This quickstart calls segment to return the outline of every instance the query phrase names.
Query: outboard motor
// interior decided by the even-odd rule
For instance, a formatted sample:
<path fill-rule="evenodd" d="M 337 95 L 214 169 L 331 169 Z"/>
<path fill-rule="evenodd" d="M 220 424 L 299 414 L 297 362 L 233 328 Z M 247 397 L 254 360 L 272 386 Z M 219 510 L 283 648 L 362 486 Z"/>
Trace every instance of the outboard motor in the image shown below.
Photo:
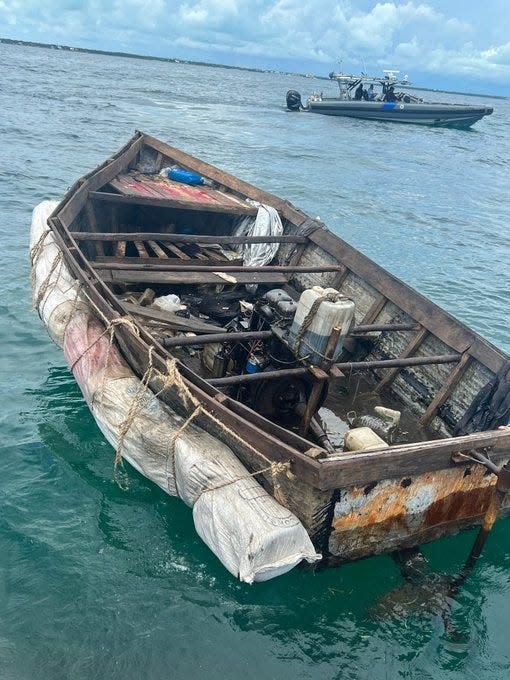
<path fill-rule="evenodd" d="M 286 97 L 287 108 L 291 111 L 300 111 L 303 107 L 300 93 L 295 90 L 288 90 Z"/>

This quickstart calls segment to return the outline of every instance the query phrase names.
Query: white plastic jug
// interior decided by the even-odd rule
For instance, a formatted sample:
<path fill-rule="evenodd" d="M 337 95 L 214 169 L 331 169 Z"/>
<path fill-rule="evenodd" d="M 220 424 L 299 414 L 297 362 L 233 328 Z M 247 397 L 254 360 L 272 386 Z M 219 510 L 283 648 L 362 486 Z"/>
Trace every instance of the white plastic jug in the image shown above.
<path fill-rule="evenodd" d="M 320 365 L 323 360 L 330 336 L 334 328 L 342 328 L 331 358 L 335 362 L 342 351 L 344 341 L 353 320 L 355 305 L 353 301 L 332 288 L 324 288 L 317 286 L 304 291 L 301 295 L 289 334 L 289 345 L 292 351 L 300 358 L 307 357 L 309 364 Z M 308 314 L 315 308 L 312 319 L 307 321 Z M 306 328 L 303 327 L 306 320 Z"/>

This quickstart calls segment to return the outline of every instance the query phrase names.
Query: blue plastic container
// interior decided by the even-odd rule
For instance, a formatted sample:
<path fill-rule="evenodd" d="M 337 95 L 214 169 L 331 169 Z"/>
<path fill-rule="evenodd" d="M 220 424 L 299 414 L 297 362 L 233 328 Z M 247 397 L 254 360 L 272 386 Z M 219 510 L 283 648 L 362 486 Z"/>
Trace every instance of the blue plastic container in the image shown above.
<path fill-rule="evenodd" d="M 257 373 L 262 371 L 262 366 L 260 362 L 257 358 L 252 356 L 253 357 L 248 358 L 245 369 L 248 374 L 250 374 Z"/>
<path fill-rule="evenodd" d="M 178 167 L 174 167 L 169 169 L 168 174 L 169 179 L 190 185 L 200 185 L 204 183 L 203 177 L 193 172 Z"/>

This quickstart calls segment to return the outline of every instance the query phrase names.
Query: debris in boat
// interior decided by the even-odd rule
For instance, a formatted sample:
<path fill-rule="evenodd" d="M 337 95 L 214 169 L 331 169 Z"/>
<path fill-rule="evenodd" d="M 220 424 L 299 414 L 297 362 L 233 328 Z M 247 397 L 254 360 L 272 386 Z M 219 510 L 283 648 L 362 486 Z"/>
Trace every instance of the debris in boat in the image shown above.
<path fill-rule="evenodd" d="M 202 185 L 212 185 L 212 183 L 207 180 L 202 176 L 197 173 L 187 170 L 178 166 L 164 167 L 159 173 L 162 176 L 175 181 L 193 186 Z"/>
<path fill-rule="evenodd" d="M 377 434 L 369 427 L 356 427 L 346 432 L 344 438 L 344 450 L 349 451 L 365 451 L 373 448 L 388 447 L 388 444 Z"/>
<path fill-rule="evenodd" d="M 242 219 L 233 234 L 233 236 L 262 237 L 279 236 L 283 234 L 283 226 L 278 212 L 271 206 L 266 205 L 253 200 L 247 199 L 247 203 L 257 208 L 257 215 L 255 219 L 249 216 Z M 278 251 L 279 243 L 272 243 L 268 241 L 265 243 L 247 243 L 243 244 L 238 247 L 238 253 L 242 255 L 244 264 L 248 267 L 259 266 L 265 265 L 272 261 Z M 249 291 L 254 292 L 256 287 L 250 286 Z"/>
<path fill-rule="evenodd" d="M 478 393 L 467 411 L 455 428 L 454 435 L 462 435 L 477 431 L 496 428 L 509 422 L 510 414 L 510 361 L 507 361 L 494 377 Z"/>
<path fill-rule="evenodd" d="M 397 410 L 392 409 L 382 406 L 375 406 L 374 411 L 382 420 L 386 421 L 395 427 L 399 425 L 401 417 L 401 412 Z"/>
<path fill-rule="evenodd" d="M 233 284 L 237 283 L 237 279 L 235 277 L 224 272 L 214 272 L 215 275 L 219 277 L 225 281 L 229 283 L 233 283 Z"/>
<path fill-rule="evenodd" d="M 155 294 L 154 290 L 150 288 L 146 288 L 140 297 L 138 304 L 141 306 L 149 306 L 153 304 L 155 299 Z"/>
<path fill-rule="evenodd" d="M 179 296 L 175 294 L 167 294 L 169 295 L 160 296 L 154 299 L 152 305 L 153 306 L 164 311 L 172 312 L 176 312 L 186 308 L 185 305 L 182 305 Z"/>

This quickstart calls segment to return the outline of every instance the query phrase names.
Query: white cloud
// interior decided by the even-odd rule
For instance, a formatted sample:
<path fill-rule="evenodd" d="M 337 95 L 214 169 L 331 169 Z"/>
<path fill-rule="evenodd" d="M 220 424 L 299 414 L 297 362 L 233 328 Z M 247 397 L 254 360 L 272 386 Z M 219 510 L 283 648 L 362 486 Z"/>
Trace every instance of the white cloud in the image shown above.
<path fill-rule="evenodd" d="M 493 0 L 484 6 L 477 0 L 464 0 L 459 4 L 440 0 L 371 2 L 367 0 L 324 0 L 318 5 L 310 0 L 101 0 L 54 0 L 48 4 L 37 0 L 0 0 L 0 36 L 104 49 L 121 50 L 181 58 L 207 60 L 207 53 L 215 62 L 221 54 L 232 63 L 251 65 L 250 59 L 263 60 L 268 68 L 280 68 L 327 73 L 341 59 L 346 70 L 377 70 L 383 67 L 393 67 L 412 72 L 466 76 L 503 81 L 510 87 L 510 50 L 506 29 L 510 22 L 510 10 L 505 0 Z"/>

